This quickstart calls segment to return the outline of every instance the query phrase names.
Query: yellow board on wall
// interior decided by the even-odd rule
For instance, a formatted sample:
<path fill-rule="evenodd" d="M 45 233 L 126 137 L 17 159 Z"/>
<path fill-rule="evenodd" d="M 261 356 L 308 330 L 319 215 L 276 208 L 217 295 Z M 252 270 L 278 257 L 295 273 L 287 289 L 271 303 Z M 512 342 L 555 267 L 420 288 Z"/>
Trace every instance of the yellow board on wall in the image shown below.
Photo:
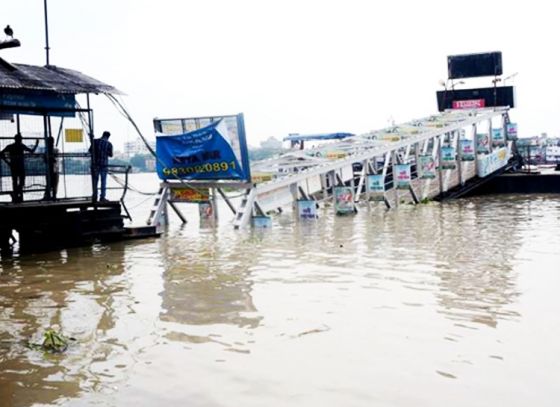
<path fill-rule="evenodd" d="M 83 142 L 83 129 L 65 129 L 65 142 L 72 143 L 76 143 Z"/>

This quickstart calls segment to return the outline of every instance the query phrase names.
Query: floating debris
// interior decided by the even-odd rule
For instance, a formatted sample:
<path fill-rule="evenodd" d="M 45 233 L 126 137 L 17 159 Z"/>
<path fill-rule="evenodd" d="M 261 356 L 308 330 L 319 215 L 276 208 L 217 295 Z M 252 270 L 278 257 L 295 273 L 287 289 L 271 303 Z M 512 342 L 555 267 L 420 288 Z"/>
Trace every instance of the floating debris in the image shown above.
<path fill-rule="evenodd" d="M 436 370 L 436 373 L 444 377 L 451 379 L 455 379 L 458 378 L 454 375 L 450 373 L 445 372 Z"/>
<path fill-rule="evenodd" d="M 26 344 L 28 348 L 35 350 L 43 351 L 49 353 L 61 353 L 65 351 L 68 347 L 69 341 L 75 341 L 75 338 L 69 338 L 65 337 L 62 333 L 56 331 L 55 329 L 49 328 L 43 335 L 44 338 L 42 344 L 29 342 Z"/>
<path fill-rule="evenodd" d="M 300 337 L 311 334 L 320 333 L 325 332 L 330 330 L 330 327 L 323 325 L 323 326 L 318 328 L 305 331 L 298 334 L 294 337 Z"/>

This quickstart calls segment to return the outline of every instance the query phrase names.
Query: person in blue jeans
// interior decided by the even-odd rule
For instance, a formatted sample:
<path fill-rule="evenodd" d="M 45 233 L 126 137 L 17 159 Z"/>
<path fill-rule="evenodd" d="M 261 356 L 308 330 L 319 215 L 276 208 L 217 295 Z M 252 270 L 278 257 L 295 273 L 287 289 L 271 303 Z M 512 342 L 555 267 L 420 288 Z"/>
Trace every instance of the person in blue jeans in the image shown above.
<path fill-rule="evenodd" d="M 92 153 L 93 166 L 92 170 L 93 182 L 93 201 L 96 202 L 98 197 L 98 187 L 99 179 L 101 179 L 101 185 L 99 197 L 99 201 L 103 202 L 107 201 L 106 196 L 106 182 L 108 170 L 108 158 L 113 156 L 113 145 L 109 142 L 110 132 L 104 131 L 101 138 L 93 140 L 93 144 L 90 148 L 90 153 Z"/>

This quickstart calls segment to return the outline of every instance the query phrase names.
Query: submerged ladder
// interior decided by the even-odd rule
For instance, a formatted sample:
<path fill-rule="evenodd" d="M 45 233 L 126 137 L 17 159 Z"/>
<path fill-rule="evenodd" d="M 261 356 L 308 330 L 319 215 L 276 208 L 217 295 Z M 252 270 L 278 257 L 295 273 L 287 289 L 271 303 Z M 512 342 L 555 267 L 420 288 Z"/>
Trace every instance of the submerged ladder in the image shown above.
<path fill-rule="evenodd" d="M 154 200 L 154 203 L 146 223 L 149 226 L 156 226 L 157 229 L 163 228 L 167 223 L 167 213 L 166 206 L 168 198 L 169 190 L 168 186 L 160 186 L 157 194 Z"/>
<path fill-rule="evenodd" d="M 257 192 L 255 188 L 251 188 L 245 195 L 236 211 L 235 219 L 233 224 L 235 229 L 239 229 L 240 228 L 248 223 L 253 212 L 253 206 L 255 202 L 256 192 Z"/>

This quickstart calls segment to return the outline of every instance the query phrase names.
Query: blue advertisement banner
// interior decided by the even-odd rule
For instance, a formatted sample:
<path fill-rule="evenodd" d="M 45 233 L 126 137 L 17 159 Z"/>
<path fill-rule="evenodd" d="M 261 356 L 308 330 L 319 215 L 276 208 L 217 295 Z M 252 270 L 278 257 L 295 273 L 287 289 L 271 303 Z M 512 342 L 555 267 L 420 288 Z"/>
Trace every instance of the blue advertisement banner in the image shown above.
<path fill-rule="evenodd" d="M 221 179 L 236 180 L 246 180 L 248 176 L 242 167 L 233 150 L 227 128 L 221 119 L 200 129 L 177 135 L 161 135 L 156 137 L 157 170 L 159 177 L 163 180 L 183 179 L 194 180 L 217 180 Z"/>

